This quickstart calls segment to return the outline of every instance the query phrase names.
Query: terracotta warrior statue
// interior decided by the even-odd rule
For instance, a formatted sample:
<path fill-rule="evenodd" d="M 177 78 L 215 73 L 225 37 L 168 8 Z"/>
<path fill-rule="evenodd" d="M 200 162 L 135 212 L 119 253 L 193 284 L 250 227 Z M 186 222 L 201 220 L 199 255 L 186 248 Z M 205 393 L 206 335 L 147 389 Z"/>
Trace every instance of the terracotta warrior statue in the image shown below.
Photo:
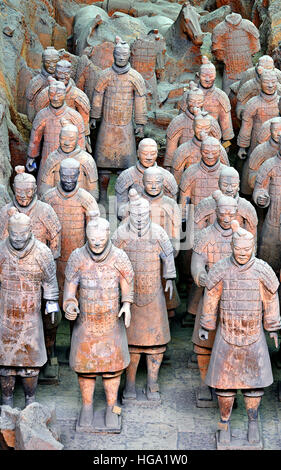
<path fill-rule="evenodd" d="M 151 221 L 156 224 L 160 225 L 168 235 L 174 250 L 174 258 L 176 258 L 179 252 L 180 246 L 181 214 L 179 207 L 175 200 L 169 197 L 164 194 L 164 176 L 161 167 L 156 166 L 156 167 L 153 166 L 146 169 L 143 174 L 143 183 L 144 187 L 142 195 L 143 198 L 148 200 L 150 204 Z M 175 282 L 173 279 L 173 294 L 171 300 L 168 292 L 164 292 L 169 320 L 175 316 L 175 309 L 180 305 L 180 301 Z M 163 289 L 165 289 L 166 280 L 162 278 Z"/>
<path fill-rule="evenodd" d="M 278 103 L 279 97 L 277 94 L 277 79 L 276 74 L 272 71 L 265 70 L 260 74 L 261 84 L 261 91 L 259 95 L 252 98 L 248 101 L 245 107 L 242 118 L 242 123 L 239 134 L 237 139 L 237 143 L 240 148 L 238 152 L 239 158 L 244 159 L 252 152 L 257 145 L 257 140 L 260 129 L 263 123 L 270 119 L 279 115 Z M 245 149 L 249 148 L 248 151 Z"/>
<path fill-rule="evenodd" d="M 193 138 L 194 134 L 193 122 L 195 117 L 194 110 L 196 108 L 202 110 L 204 106 L 204 92 L 196 86 L 194 82 L 189 82 L 189 90 L 185 93 L 186 107 L 184 112 L 172 119 L 167 129 L 167 135 L 166 150 L 164 162 L 165 168 L 170 169 L 172 164 L 172 160 L 177 147 Z M 211 124 L 210 135 L 220 140 L 222 136 L 220 127 L 217 121 L 211 115 Z"/>
<path fill-rule="evenodd" d="M 232 167 L 224 167 L 221 170 L 219 177 L 218 184 L 220 190 L 224 195 L 235 198 L 238 204 L 236 218 L 239 222 L 240 226 L 251 232 L 255 236 L 256 236 L 258 220 L 255 208 L 247 199 L 243 198 L 239 195 L 239 191 L 240 179 L 238 171 Z M 196 206 L 194 212 L 194 225 L 195 231 L 197 231 L 207 227 L 215 222 L 216 216 L 216 202 L 212 195 L 201 200 Z"/>
<path fill-rule="evenodd" d="M 38 179 L 37 180 L 39 197 L 44 195 L 49 189 L 56 186 L 59 181 L 59 170 L 61 161 L 67 158 L 73 158 L 80 163 L 80 171 L 78 183 L 80 187 L 87 190 L 97 201 L 99 197 L 98 178 L 97 168 L 94 160 L 91 155 L 84 150 L 80 148 L 78 141 L 78 128 L 66 120 L 65 120 L 59 134 L 59 146 L 54 152 L 50 153 Z"/>
<path fill-rule="evenodd" d="M 257 174 L 253 195 L 253 199 L 257 206 L 263 208 L 269 207 L 263 225 L 259 242 L 258 253 L 258 257 L 267 262 L 273 269 L 278 274 L 281 266 L 280 259 L 281 244 L 280 233 L 280 222 L 281 208 L 280 187 L 281 165 L 281 138 L 279 138 L 279 148 L 277 154 L 273 157 L 265 161 L 260 167 Z"/>
<path fill-rule="evenodd" d="M 145 138 L 140 141 L 137 154 L 138 159 L 135 165 L 123 171 L 118 177 L 116 181 L 115 188 L 117 199 L 118 217 L 123 218 L 127 208 L 129 190 L 135 188 L 140 195 L 143 190 L 143 174 L 146 168 L 153 167 L 157 167 L 157 155 L 158 157 L 157 143 L 152 138 Z M 163 186 L 164 194 L 169 197 L 176 199 L 178 190 L 178 186 L 174 177 L 169 171 L 161 167 L 159 167 L 164 177 Z"/>
<path fill-rule="evenodd" d="M 223 81 L 222 86 L 224 91 L 229 94 L 231 84 L 237 81 L 245 70 L 252 66 L 252 56 L 260 50 L 259 32 L 255 25 L 250 21 L 246 19 L 243 19 L 241 15 L 237 13 L 231 13 L 225 17 L 225 19 L 214 28 L 212 32 L 212 52 L 218 61 L 222 61 L 224 65 Z"/>
<path fill-rule="evenodd" d="M 214 191 L 218 189 L 218 183 L 221 171 L 225 168 L 229 168 L 220 162 L 221 143 L 218 140 L 205 134 L 201 144 L 201 161 L 190 166 L 183 172 L 179 186 L 179 204 L 181 204 L 182 210 L 182 216 L 186 221 L 186 206 L 192 204 L 196 207 L 201 200 L 211 195 Z"/>
<path fill-rule="evenodd" d="M 5 185 L 4 185 L 0 183 L 0 209 L 5 205 L 9 203 L 11 200 L 11 198 Z"/>
<path fill-rule="evenodd" d="M 271 364 L 264 330 L 268 331 L 270 338 L 274 340 L 276 348 L 278 344 L 277 331 L 281 328 L 279 308 L 278 291 L 279 282 L 273 271 L 267 263 L 255 257 L 255 240 L 253 234 L 239 227 L 238 221 L 232 221 L 233 234 L 231 246 L 232 252 L 230 256 L 218 262 L 210 269 L 206 282 L 199 335 L 203 344 L 216 330 L 216 335 L 209 366 L 205 381 L 208 386 L 215 388 L 218 399 L 220 411 L 220 418 L 217 445 L 228 446 L 234 438 L 231 436 L 230 419 L 233 405 L 237 389 L 241 389 L 243 395 L 248 417 L 248 430 L 246 442 L 251 445 L 259 443 L 261 439 L 258 422 L 258 410 L 265 387 L 273 383 Z"/>
<path fill-rule="evenodd" d="M 274 67 L 274 62 L 272 57 L 268 55 L 264 55 L 259 58 L 257 63 L 256 66 L 249 68 L 243 72 L 240 79 L 238 83 L 238 87 L 237 92 L 239 91 L 244 84 L 250 80 L 258 77 L 258 78 L 260 82 L 260 78 L 257 72 L 258 67 L 261 67 L 267 70 L 271 70 L 275 72 L 277 76 L 279 84 L 280 82 L 281 84 L 281 72 L 278 68 Z"/>
<path fill-rule="evenodd" d="M 50 46 L 45 49 L 42 54 L 42 67 L 40 73 L 38 74 L 31 80 L 26 89 L 27 113 L 28 119 L 32 122 L 36 114 L 35 105 L 35 101 L 39 93 L 45 88 L 49 86 L 48 79 L 49 76 L 53 77 L 55 72 L 56 65 L 60 58 L 58 51 L 54 47 Z"/>
<path fill-rule="evenodd" d="M 263 56 L 262 58 L 264 59 L 268 57 L 268 64 L 263 60 L 258 61 L 267 66 L 265 67 L 261 65 L 254 68 L 255 73 L 254 77 L 246 81 L 239 89 L 237 96 L 237 101 L 236 112 L 238 119 L 241 119 L 243 113 L 246 105 L 249 100 L 253 97 L 259 95 L 261 91 L 261 81 L 260 76 L 263 70 L 270 70 L 276 72 L 278 82 L 277 87 L 277 92 L 279 96 L 281 93 L 281 89 L 280 85 L 281 79 L 281 71 L 273 67 L 273 62 L 271 56 Z"/>
<path fill-rule="evenodd" d="M 85 231 L 87 219 L 87 212 L 93 210 L 99 210 L 96 202 L 94 198 L 89 192 L 82 188 L 80 188 L 78 183 L 80 170 L 80 165 L 79 161 L 73 158 L 67 158 L 61 161 L 59 173 L 60 179 L 56 186 L 44 194 L 42 201 L 50 205 L 56 213 L 60 221 L 62 227 L 61 238 L 61 253 L 57 261 L 57 275 L 60 292 L 60 306 L 62 303 L 62 298 L 64 282 L 64 276 L 66 264 L 70 255 L 74 249 L 82 247 L 85 243 Z"/>
<path fill-rule="evenodd" d="M 19 213 L 13 207 L 8 223 L 8 237 L 1 242 L 0 255 L 1 312 L 0 319 L 0 378 L 2 397 L 2 404 L 13 407 L 13 399 L 16 377 L 21 377 L 25 396 L 25 406 L 35 401 L 35 395 L 40 368 L 47 362 L 47 357 L 44 339 L 43 326 L 41 311 L 41 298 L 43 289 L 43 298 L 46 302 L 46 312 L 51 314 L 53 318 L 59 310 L 58 303 L 58 287 L 56 277 L 56 267 L 51 250 L 43 243 L 36 239 L 32 233 L 32 223 L 30 217 L 23 213 Z"/>
<path fill-rule="evenodd" d="M 249 167 L 248 184 L 252 191 L 255 186 L 256 176 L 258 171 L 260 167 L 265 161 L 274 156 L 278 153 L 279 149 L 279 139 L 281 135 L 281 117 L 276 117 L 270 120 L 270 139 L 258 145 L 253 151 L 250 156 L 249 161 Z"/>
<path fill-rule="evenodd" d="M 8 231 L 9 215 L 11 208 L 15 208 L 19 212 L 29 216 L 32 232 L 35 238 L 49 247 L 55 260 L 60 256 L 61 244 L 61 226 L 58 218 L 55 212 L 51 206 L 37 199 L 37 189 L 35 177 L 24 172 L 25 170 L 23 166 L 15 166 L 16 175 L 13 184 L 14 195 L 13 200 L 4 206 L 0 211 L 0 239 L 3 240 L 8 237 L 9 233 Z M 61 314 L 56 315 L 56 322 L 51 323 L 51 318 L 43 313 L 43 320 L 46 348 L 47 350 L 48 362 L 43 371 L 43 378 L 57 381 L 57 359 L 55 356 L 55 345 L 57 329 L 61 319 Z"/>
<path fill-rule="evenodd" d="M 76 87 L 74 82 L 71 78 L 72 69 L 72 65 L 69 61 L 65 60 L 61 60 L 57 62 L 55 70 L 54 78 L 64 84 L 66 88 L 65 101 L 66 105 L 74 109 L 81 115 L 83 119 L 86 139 L 87 148 L 89 151 L 92 149 L 87 147 L 90 143 L 89 117 L 90 113 L 90 104 L 89 100 L 87 96 L 81 89 Z M 44 88 L 38 95 L 35 102 L 35 109 L 37 114 L 41 109 L 47 107 L 50 103 L 48 89 Z"/>
<path fill-rule="evenodd" d="M 91 429 L 95 427 L 93 405 L 93 398 L 97 375 L 102 377 L 107 403 L 102 431 L 120 430 L 121 426 L 120 417 L 121 409 L 117 404 L 117 396 L 122 372 L 128 366 L 130 359 L 125 327 L 129 328 L 131 315 L 130 308 L 134 298 L 134 275 L 132 266 L 126 253 L 112 244 L 110 238 L 110 227 L 108 221 L 99 217 L 99 212 L 90 212 L 91 219 L 86 228 L 86 244 L 74 250 L 70 256 L 66 266 L 63 305 L 66 318 L 75 322 L 71 341 L 70 360 L 70 367 L 77 373 L 82 399 L 82 406 L 78 422 L 78 426 L 82 429 Z M 120 290 L 122 306 L 120 310 L 119 300 Z M 79 301 L 77 294 L 78 288 L 80 288 Z"/>
<path fill-rule="evenodd" d="M 118 38 L 114 50 L 114 64 L 109 68 L 102 72 L 96 84 L 93 96 L 91 111 L 91 127 L 95 128 L 96 124 L 96 120 L 102 118 L 97 138 L 94 157 L 96 161 L 99 172 L 101 199 L 106 201 L 107 195 L 107 188 L 112 171 L 121 171 L 135 164 L 136 160 L 135 134 L 144 137 L 143 128 L 147 121 L 146 92 L 146 86 L 143 77 L 135 70 L 131 67 L 129 62 L 130 54 L 130 48 L 127 43 Z M 133 125 L 133 118 L 136 125 L 135 132 Z"/>
<path fill-rule="evenodd" d="M 114 244 L 126 252 L 132 264 L 135 273 L 134 302 L 131 307 L 132 317 L 127 333 L 130 355 L 130 363 L 126 372 L 126 385 L 122 396 L 126 399 L 136 399 L 136 374 L 142 352 L 146 355 L 147 365 L 147 375 L 146 396 L 147 400 L 160 401 L 158 375 L 167 343 L 170 341 L 170 331 L 164 293 L 161 280 L 161 264 L 163 264 L 162 276 L 166 281 L 165 290 L 170 292 L 171 299 L 173 291 L 173 281 L 176 277 L 173 251 L 173 247 L 165 230 L 150 221 L 150 207 L 149 202 L 140 196 L 134 188 L 129 191 L 129 219 L 119 226 L 113 237 Z"/>
<path fill-rule="evenodd" d="M 277 118 L 276 116 L 264 122 L 261 127 L 257 138 L 257 145 L 269 140 L 271 136 L 271 123 L 273 119 L 277 123 L 276 119 L 281 119 L 281 101 L 279 97 L 278 106 L 279 111 L 279 115 Z"/>
<path fill-rule="evenodd" d="M 228 148 L 231 143 L 229 142 L 234 136 L 231 117 L 231 107 L 229 99 L 225 92 L 219 88 L 215 86 L 216 73 L 216 69 L 206 56 L 202 56 L 202 64 L 199 70 L 199 88 L 204 92 L 204 109 L 217 120 L 221 128 L 223 147 Z"/>
<path fill-rule="evenodd" d="M 59 136 L 62 125 L 62 118 L 69 120 L 73 124 L 77 126 L 78 130 L 78 143 L 81 149 L 85 150 L 85 136 L 83 118 L 77 111 L 67 106 L 65 102 L 66 89 L 65 85 L 61 82 L 49 77 L 49 85 L 48 90 L 50 102 L 49 106 L 39 111 L 34 119 L 27 154 L 28 154 L 26 166 L 28 170 L 32 172 L 36 169 L 36 164 L 35 160 L 41 155 L 40 167 L 38 177 L 40 180 L 40 174 L 50 153 L 59 148 Z"/>
<path fill-rule="evenodd" d="M 201 149 L 203 136 L 210 135 L 211 123 L 210 115 L 205 112 L 195 108 L 194 112 L 195 116 L 193 123 L 194 134 L 193 138 L 179 146 L 175 153 L 172 162 L 172 168 L 171 170 L 175 177 L 177 184 L 180 184 L 181 178 L 185 170 L 193 164 L 200 162 L 202 156 Z M 227 154 L 224 148 L 219 141 L 220 155 L 220 161 L 224 164 L 229 165 L 229 162 Z"/>
<path fill-rule="evenodd" d="M 236 217 L 238 204 L 235 198 L 221 194 L 221 190 L 217 190 L 213 195 L 216 201 L 216 219 L 214 223 L 196 234 L 193 249 L 191 261 L 191 273 L 195 283 L 201 290 L 201 299 L 198 306 L 192 339 L 194 346 L 194 351 L 197 355 L 198 366 L 200 371 L 201 383 L 197 395 L 197 404 L 200 408 L 200 401 L 209 402 L 210 407 L 212 404 L 212 391 L 204 383 L 205 377 L 207 372 L 214 340 L 215 331 L 209 335 L 208 341 L 202 341 L 199 336 L 200 320 L 202 312 L 202 303 L 203 289 L 206 285 L 208 273 L 211 267 L 221 259 L 231 255 L 231 248 L 232 232 L 231 223 Z"/>

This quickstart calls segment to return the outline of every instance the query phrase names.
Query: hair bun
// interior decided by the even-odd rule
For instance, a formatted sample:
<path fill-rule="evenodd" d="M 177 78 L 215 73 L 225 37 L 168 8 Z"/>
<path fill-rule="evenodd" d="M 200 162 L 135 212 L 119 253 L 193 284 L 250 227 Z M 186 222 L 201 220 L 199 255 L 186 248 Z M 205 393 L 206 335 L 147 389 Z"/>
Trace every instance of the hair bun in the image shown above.
<path fill-rule="evenodd" d="M 218 190 L 214 191 L 212 195 L 213 199 L 217 202 L 221 197 L 223 194 L 221 190 Z"/>
<path fill-rule="evenodd" d="M 15 171 L 18 175 L 19 174 L 25 173 L 25 167 L 21 165 L 19 165 L 15 167 Z"/>
<path fill-rule="evenodd" d="M 233 232 L 235 232 L 233 233 L 238 232 L 239 228 L 240 230 L 240 225 L 238 221 L 237 220 L 233 220 L 231 222 L 231 226 Z"/>

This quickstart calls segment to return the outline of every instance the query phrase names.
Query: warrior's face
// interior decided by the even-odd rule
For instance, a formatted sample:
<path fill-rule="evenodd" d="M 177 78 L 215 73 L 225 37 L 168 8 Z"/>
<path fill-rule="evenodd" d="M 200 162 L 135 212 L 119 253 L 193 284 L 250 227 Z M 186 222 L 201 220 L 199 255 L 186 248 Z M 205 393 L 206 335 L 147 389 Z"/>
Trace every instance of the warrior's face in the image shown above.
<path fill-rule="evenodd" d="M 56 69 L 55 74 L 55 78 L 59 81 L 63 83 L 64 83 L 65 86 L 67 86 L 71 77 L 71 69 L 63 68 L 61 68 L 57 66 Z"/>
<path fill-rule="evenodd" d="M 193 114 L 194 114 L 194 109 L 197 108 L 202 109 L 204 101 L 204 96 L 200 94 L 196 94 L 198 95 L 193 95 L 188 97 L 187 100 L 187 107 L 190 113 Z"/>
<path fill-rule="evenodd" d="M 208 69 L 209 68 L 204 68 L 204 70 L 201 70 L 199 75 L 200 81 L 200 83 L 202 87 L 207 89 L 212 87 L 215 81 L 216 77 L 216 72 L 212 68 Z"/>
<path fill-rule="evenodd" d="M 147 168 L 153 166 L 156 161 L 158 153 L 157 149 L 157 145 L 151 144 L 145 144 L 141 145 L 140 143 L 138 150 L 138 157 L 140 162 L 143 166 Z"/>
<path fill-rule="evenodd" d="M 254 238 L 249 240 L 242 237 L 239 239 L 235 237 L 232 243 L 233 254 L 235 259 L 239 264 L 243 265 L 247 263 L 251 258 L 253 253 L 255 244 L 254 243 Z"/>
<path fill-rule="evenodd" d="M 140 231 L 145 228 L 148 224 L 150 220 L 150 212 L 148 207 L 140 204 L 139 206 L 130 207 L 130 217 L 129 215 L 130 223 L 139 231 Z"/>
<path fill-rule="evenodd" d="M 9 240 L 12 246 L 15 250 L 23 250 L 27 245 L 32 235 L 31 229 L 30 225 L 26 226 L 21 224 L 16 225 L 16 224 L 11 225 L 13 226 L 9 226 L 8 230 L 9 234 Z"/>
<path fill-rule="evenodd" d="M 163 185 L 163 176 L 159 174 L 160 175 L 144 175 L 143 180 L 146 193 L 152 196 L 157 196 L 162 191 Z"/>
<path fill-rule="evenodd" d="M 128 64 L 130 56 L 130 51 L 129 46 L 125 45 L 127 46 L 124 45 L 124 47 L 119 47 L 115 48 L 113 53 L 114 59 L 114 63 L 119 67 L 124 67 Z"/>
<path fill-rule="evenodd" d="M 60 145 L 61 149 L 64 153 L 68 153 L 72 152 L 76 148 L 78 141 L 78 133 L 74 131 L 66 130 L 62 129 L 61 133 L 60 134 Z"/>
<path fill-rule="evenodd" d="M 216 211 L 217 219 L 219 224 L 223 229 L 227 230 L 231 228 L 231 222 L 236 219 L 237 209 L 236 207 L 230 206 L 218 206 Z"/>
<path fill-rule="evenodd" d="M 95 227 L 87 228 L 87 240 L 90 248 L 93 253 L 97 254 L 101 254 L 104 250 L 106 247 L 109 240 L 110 234 L 110 230 L 103 226 L 98 225 L 100 226 Z"/>
<path fill-rule="evenodd" d="M 59 108 L 62 107 L 65 101 L 65 90 L 60 89 L 57 87 L 49 87 L 49 98 L 51 106 L 55 108 Z"/>
<path fill-rule="evenodd" d="M 201 153 L 203 162 L 208 166 L 212 166 L 216 164 L 220 156 L 220 146 L 208 145 L 203 146 L 202 144 Z"/>
<path fill-rule="evenodd" d="M 202 140 L 202 136 L 201 133 L 203 132 L 209 135 L 209 134 L 211 130 L 211 123 L 209 119 L 199 118 L 201 119 L 197 119 L 194 123 L 194 133 L 195 135 L 198 140 Z"/>
<path fill-rule="evenodd" d="M 219 180 L 219 187 L 223 194 L 227 196 L 235 198 L 239 190 L 239 183 L 240 183 L 238 178 L 233 176 L 221 176 Z"/>
<path fill-rule="evenodd" d="M 37 187 L 36 184 L 14 184 L 14 191 L 16 200 L 20 206 L 25 207 L 29 206 L 29 205 L 32 201 L 36 192 Z"/>
<path fill-rule="evenodd" d="M 76 168 L 62 168 L 61 166 L 60 171 L 60 182 L 62 189 L 66 192 L 70 192 L 74 190 L 77 184 L 79 176 L 80 171 Z"/>
<path fill-rule="evenodd" d="M 271 129 L 271 138 L 277 143 L 279 142 L 279 138 L 281 134 L 281 122 L 279 123 L 272 123 L 271 126 L 270 131 Z"/>
<path fill-rule="evenodd" d="M 49 74 L 53 75 L 55 72 L 57 62 L 59 61 L 59 57 L 57 56 L 49 56 L 43 59 L 43 64 L 45 69 Z"/>
<path fill-rule="evenodd" d="M 277 78 L 275 75 L 271 74 L 269 75 L 271 76 L 264 78 L 262 78 L 261 83 L 261 88 L 264 93 L 270 95 L 274 94 L 277 88 Z"/>

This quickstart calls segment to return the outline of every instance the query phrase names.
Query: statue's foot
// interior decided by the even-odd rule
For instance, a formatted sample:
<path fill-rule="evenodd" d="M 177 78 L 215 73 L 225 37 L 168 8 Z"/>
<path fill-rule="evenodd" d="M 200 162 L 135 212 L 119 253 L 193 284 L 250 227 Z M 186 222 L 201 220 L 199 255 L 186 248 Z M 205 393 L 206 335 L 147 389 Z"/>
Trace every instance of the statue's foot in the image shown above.
<path fill-rule="evenodd" d="M 159 387 L 158 383 L 153 383 L 155 384 L 147 384 L 146 391 L 147 399 L 150 400 L 159 401 L 160 399 Z"/>
<path fill-rule="evenodd" d="M 136 399 L 137 397 L 135 384 L 130 384 L 130 385 L 127 383 L 124 390 L 123 391 L 123 398 L 128 399 Z"/>
<path fill-rule="evenodd" d="M 44 378 L 55 378 L 57 377 L 58 369 L 57 365 L 50 364 L 49 361 L 43 371 Z"/>
<path fill-rule="evenodd" d="M 36 402 L 35 401 L 35 395 L 31 395 L 33 396 L 25 396 L 25 407 L 26 407 L 32 403 Z"/>
<path fill-rule="evenodd" d="M 120 419 L 119 416 L 121 414 L 121 408 L 113 406 L 107 406 L 105 416 L 105 426 L 111 429 L 118 429 L 120 425 L 119 424 Z M 113 411 L 116 407 L 119 411 L 120 409 L 120 413 L 116 413 L 116 411 Z"/>
<path fill-rule="evenodd" d="M 2 394 L 2 405 L 6 405 L 11 407 L 12 408 L 14 407 L 13 400 L 13 396 L 6 396 Z"/>
<path fill-rule="evenodd" d="M 211 401 L 213 400 L 212 391 L 210 387 L 209 386 L 205 384 L 201 384 L 199 388 L 198 389 L 198 396 L 197 394 L 198 400 Z"/>
<path fill-rule="evenodd" d="M 248 433 L 247 437 L 250 444 L 255 444 L 260 442 L 260 435 L 258 423 L 258 420 L 249 420 L 248 423 Z"/>
<path fill-rule="evenodd" d="M 221 444 L 230 444 L 231 438 L 230 422 L 220 422 L 219 425 L 219 432 L 218 430 L 219 437 L 218 439 Z"/>
<path fill-rule="evenodd" d="M 94 413 L 93 410 L 93 406 L 92 404 L 90 405 L 82 405 L 78 422 L 79 426 L 84 427 L 88 427 L 92 426 Z"/>

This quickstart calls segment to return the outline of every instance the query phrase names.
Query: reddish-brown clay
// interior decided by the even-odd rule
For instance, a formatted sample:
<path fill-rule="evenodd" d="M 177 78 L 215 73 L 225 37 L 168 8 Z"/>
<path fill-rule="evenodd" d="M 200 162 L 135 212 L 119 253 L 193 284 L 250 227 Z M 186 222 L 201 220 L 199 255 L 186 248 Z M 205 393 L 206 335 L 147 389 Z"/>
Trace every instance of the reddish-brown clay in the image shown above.
<path fill-rule="evenodd" d="M 204 101 L 204 92 L 196 86 L 194 82 L 190 82 L 189 89 L 185 94 L 186 107 L 185 111 L 174 118 L 170 123 L 167 129 L 166 154 L 165 152 L 164 166 L 169 170 L 171 167 L 174 154 L 178 146 L 190 140 L 194 135 L 193 123 L 195 118 L 194 109 L 197 108 L 203 111 Z M 220 127 L 217 121 L 211 115 L 211 124 L 210 135 L 220 140 L 222 136 Z"/>
<path fill-rule="evenodd" d="M 126 206 L 127 208 L 129 190 L 133 188 L 140 194 L 142 193 L 144 185 L 143 184 L 143 174 L 146 168 L 157 166 L 156 160 L 158 155 L 157 144 L 153 139 L 145 138 L 140 141 L 137 154 L 138 158 L 137 164 L 122 172 L 116 180 L 115 189 L 117 198 L 118 216 L 122 219 L 126 213 Z M 164 177 L 163 186 L 164 194 L 169 197 L 177 198 L 178 186 L 174 177 L 168 170 L 160 167 L 160 169 Z"/>
<path fill-rule="evenodd" d="M 273 379 L 268 348 L 263 329 L 270 332 L 270 337 L 277 343 L 277 330 L 281 328 L 278 295 L 278 279 L 268 264 L 254 256 L 255 246 L 254 235 L 239 227 L 238 221 L 233 221 L 232 254 L 214 265 L 210 270 L 207 278 L 200 324 L 201 325 L 200 336 L 203 342 L 212 333 L 217 331 L 205 383 L 209 386 L 215 388 L 218 396 L 221 418 L 219 425 L 218 442 L 223 445 L 231 444 L 230 417 L 233 404 L 237 389 L 241 389 L 243 393 L 248 417 L 248 431 L 247 438 L 250 445 L 258 444 L 260 440 L 258 421 L 258 408 L 264 388 L 272 384 Z"/>
<path fill-rule="evenodd" d="M 150 211 L 149 202 L 138 195 L 136 189 L 131 189 L 129 193 L 129 219 L 119 226 L 113 237 L 114 244 L 126 252 L 133 266 L 135 275 L 134 302 L 131 307 L 132 313 L 131 323 L 127 333 L 131 361 L 126 373 L 126 386 L 122 396 L 127 399 L 136 399 L 135 381 L 138 364 L 142 353 L 146 354 L 147 362 L 147 380 L 146 393 L 147 399 L 159 401 L 158 375 L 166 345 L 170 340 L 170 331 L 164 293 L 161 281 L 162 275 L 166 281 L 166 289 L 172 296 L 173 288 L 172 280 L 176 278 L 176 273 L 173 252 L 173 247 L 165 230 L 150 221 Z M 161 260 L 163 264 L 163 269 L 161 277 Z"/>
<path fill-rule="evenodd" d="M 85 136 L 83 119 L 79 113 L 66 105 L 65 100 L 66 89 L 64 84 L 49 76 L 49 85 L 48 90 L 50 102 L 49 106 L 47 108 L 43 108 L 36 116 L 33 123 L 28 150 L 27 169 L 30 171 L 34 171 L 33 164 L 35 159 L 41 155 L 41 162 L 38 176 L 40 179 L 40 172 L 44 165 L 50 153 L 57 149 L 59 146 L 59 136 L 62 125 L 62 118 L 69 120 L 73 124 L 77 126 L 79 133 L 78 143 L 81 149 L 85 150 Z M 43 141 L 42 150 L 41 145 Z"/>
<path fill-rule="evenodd" d="M 70 366 L 78 375 L 79 383 L 82 396 L 82 406 L 78 423 L 81 429 L 94 427 L 93 398 L 96 376 L 102 376 L 106 397 L 107 405 L 105 415 L 105 428 L 112 430 L 119 428 L 119 416 L 121 409 L 117 406 L 117 396 L 122 371 L 128 366 L 130 360 L 125 328 L 130 325 L 130 306 L 134 299 L 134 275 L 132 266 L 127 255 L 111 243 L 109 222 L 99 217 L 99 212 L 90 212 L 91 219 L 86 228 L 87 243 L 82 247 L 78 248 L 71 254 L 66 267 L 66 275 L 63 304 L 67 319 L 75 321 L 72 337 L 70 355 Z M 121 295 L 122 308 L 120 310 L 119 301 L 120 289 Z M 124 312 L 125 322 L 121 317 Z M 79 303 L 77 296 L 79 287 Z"/>
<path fill-rule="evenodd" d="M 26 88 L 26 92 L 27 112 L 28 119 L 32 122 L 36 114 L 35 106 L 35 102 L 38 95 L 41 91 L 49 85 L 48 81 L 48 77 L 51 76 L 53 77 L 55 72 L 55 67 L 60 58 L 59 53 L 52 47 L 47 47 L 42 55 L 42 67 L 40 73 L 34 76 Z"/>
<path fill-rule="evenodd" d="M 224 62 L 223 89 L 228 95 L 230 85 L 239 79 L 242 73 L 250 67 L 252 66 L 252 55 L 253 55 L 260 50 L 259 31 L 252 22 L 246 19 L 242 19 L 242 15 L 235 13 L 231 13 L 225 17 L 225 19 L 215 27 L 212 33 L 212 51 L 217 60 Z"/>
<path fill-rule="evenodd" d="M 43 196 L 49 189 L 56 186 L 59 181 L 59 170 L 61 161 L 67 158 L 73 158 L 80 163 L 80 172 L 78 182 L 80 187 L 86 190 L 97 200 L 99 196 L 97 167 L 94 160 L 91 155 L 84 150 L 81 149 L 78 143 L 78 128 L 65 120 L 65 121 L 59 135 L 59 140 L 60 144 L 58 149 L 51 153 L 50 153 L 44 166 L 40 174 L 40 178 L 37 178 L 38 192 L 39 197 Z"/>
<path fill-rule="evenodd" d="M 274 70 L 277 76 L 279 82 L 281 83 L 281 72 L 278 68 L 274 67 L 274 63 L 272 57 L 268 55 L 264 55 L 259 58 L 257 63 L 256 66 L 248 68 L 248 69 L 244 71 L 238 83 L 237 93 L 239 91 L 244 84 L 248 81 L 257 77 L 258 76 L 257 69 L 257 68 L 261 66 L 263 68 L 267 70 Z"/>
<path fill-rule="evenodd" d="M 201 147 L 203 135 L 208 134 L 209 136 L 211 128 L 211 118 L 209 114 L 196 108 L 194 111 L 196 116 L 193 122 L 194 135 L 193 138 L 179 146 L 174 155 L 172 162 L 172 168 L 171 170 L 174 175 L 177 182 L 179 184 L 184 171 L 193 164 L 200 162 L 202 156 L 201 151 Z M 220 161 L 224 164 L 229 165 L 228 156 L 223 146 L 219 142 L 220 154 Z"/>
<path fill-rule="evenodd" d="M 78 181 L 80 170 L 80 163 L 76 160 L 71 158 L 63 159 L 60 165 L 60 180 L 55 187 L 51 189 L 42 197 L 42 201 L 52 206 L 58 217 L 62 226 L 61 239 L 61 252 L 60 256 L 57 260 L 57 273 L 60 292 L 60 301 L 61 303 L 63 290 L 65 266 L 70 255 L 74 249 L 81 247 L 85 244 L 85 231 L 87 216 L 87 211 L 95 210 L 99 210 L 96 202 L 92 195 L 85 190 L 79 187 Z"/>
<path fill-rule="evenodd" d="M 42 288 L 43 290 L 43 298 L 47 301 L 46 309 L 58 313 L 58 287 L 56 277 L 56 267 L 51 250 L 44 244 L 36 240 L 31 230 L 31 219 L 23 213 L 19 214 L 13 207 L 8 223 L 9 237 L 1 242 L 0 269 L 1 291 L 0 342 L 0 376 L 2 395 L 2 404 L 13 406 L 13 398 L 16 376 L 21 376 L 25 395 L 25 406 L 35 401 L 35 393 L 37 385 L 39 370 L 47 362 L 47 357 L 44 339 L 41 306 Z"/>

